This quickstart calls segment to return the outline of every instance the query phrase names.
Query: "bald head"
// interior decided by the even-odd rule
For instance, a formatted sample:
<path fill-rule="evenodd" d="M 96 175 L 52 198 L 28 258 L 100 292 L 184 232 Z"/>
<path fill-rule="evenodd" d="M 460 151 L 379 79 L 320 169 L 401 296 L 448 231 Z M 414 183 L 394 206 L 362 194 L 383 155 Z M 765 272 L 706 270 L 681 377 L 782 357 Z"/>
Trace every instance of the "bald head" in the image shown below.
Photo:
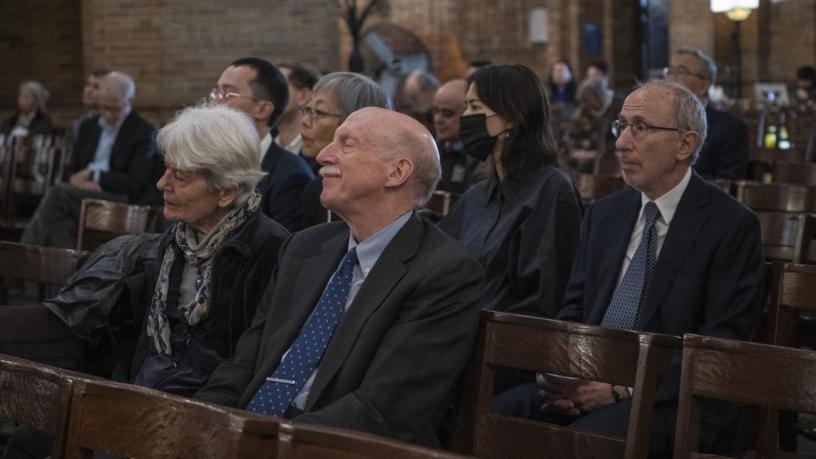
<path fill-rule="evenodd" d="M 425 202 L 432 193 L 441 175 L 438 152 L 430 133 L 419 122 L 408 116 L 380 108 L 366 107 L 354 112 L 336 129 L 332 142 L 323 149 L 316 158 L 321 167 L 320 174 L 323 178 L 320 199 L 324 207 L 341 216 L 348 225 L 358 243 Z"/>
<path fill-rule="evenodd" d="M 417 192 L 417 206 L 423 205 L 430 197 L 436 187 L 441 175 L 439 155 L 436 145 L 429 131 L 420 123 L 412 117 L 396 112 L 374 107 L 366 107 L 351 114 L 345 124 L 358 125 L 366 133 L 371 143 L 384 160 L 390 160 L 406 159 L 411 162 L 413 169 L 411 176 Z"/>
<path fill-rule="evenodd" d="M 457 79 L 448 82 L 441 86 L 436 92 L 433 103 L 434 125 L 438 141 L 453 141 L 459 139 L 459 120 L 465 108 L 465 97 L 467 89 L 467 84 L 465 80 Z"/>

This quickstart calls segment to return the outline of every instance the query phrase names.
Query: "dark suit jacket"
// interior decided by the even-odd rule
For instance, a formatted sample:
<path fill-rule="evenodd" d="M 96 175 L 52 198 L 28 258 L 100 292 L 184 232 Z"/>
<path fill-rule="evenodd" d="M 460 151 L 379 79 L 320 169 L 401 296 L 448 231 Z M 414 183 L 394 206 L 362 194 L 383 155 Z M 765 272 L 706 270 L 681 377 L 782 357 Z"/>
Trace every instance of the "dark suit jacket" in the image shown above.
<path fill-rule="evenodd" d="M 132 109 L 124 121 L 112 146 L 109 171 L 101 173 L 99 183 L 103 191 L 127 196 L 131 203 L 149 204 L 156 198 L 155 185 L 159 174 L 161 163 L 155 149 L 155 129 Z M 83 169 L 93 162 L 101 132 L 98 122 L 100 116 L 95 116 L 82 122 L 75 143 L 70 167 L 66 171 L 66 179 L 72 174 Z"/>
<path fill-rule="evenodd" d="M 751 211 L 720 190 L 693 174 L 674 215 L 642 302 L 638 330 L 681 336 L 690 333 L 746 340 L 750 338 L 752 326 L 761 308 L 760 302 L 764 265 L 758 219 Z M 626 251 L 641 205 L 641 193 L 630 188 L 596 202 L 584 217 L 581 239 L 562 308 L 557 319 L 600 325 L 610 302 L 618 280 Z M 657 395 L 657 403 L 676 404 L 679 389 L 680 361 L 678 357 L 664 378 Z M 721 423 L 726 425 L 734 421 L 731 417 Z"/>
<path fill-rule="evenodd" d="M 737 180 L 746 178 L 747 174 L 749 150 L 749 139 L 746 125 L 743 121 L 726 112 L 715 110 L 710 106 L 706 107 L 707 122 L 707 138 L 694 165 L 694 170 L 707 179 L 719 178 Z"/>
<path fill-rule="evenodd" d="M 48 135 L 52 134 L 55 128 L 49 115 L 38 110 L 28 127 L 29 137 L 36 135 Z M 0 132 L 6 135 L 10 134 L 13 129 L 16 126 L 20 113 L 16 111 L 12 116 L 5 120 L 0 128 Z"/>
<path fill-rule="evenodd" d="M 303 159 L 282 148 L 273 140 L 263 159 L 261 166 L 262 170 L 267 173 L 256 186 L 263 199 L 261 206 L 265 214 L 293 232 L 303 228 L 303 191 L 307 184 L 314 179 L 314 175 L 309 167 Z"/>
<path fill-rule="evenodd" d="M 414 214 L 387 246 L 364 282 L 335 332 L 321 361 L 303 413 L 294 421 L 353 429 L 426 445 L 438 445 L 436 430 L 445 410 L 448 395 L 471 352 L 477 329 L 483 273 L 478 261 L 468 256 L 459 245 L 431 224 Z M 274 370 L 312 312 L 330 277 L 347 250 L 349 232 L 344 223 L 332 223 L 306 229 L 290 237 L 281 250 L 278 267 L 264 295 L 252 326 L 240 339 L 234 358 L 220 366 L 214 373 L 207 386 L 196 394 L 196 398 L 232 406 L 245 407 L 263 382 Z"/>

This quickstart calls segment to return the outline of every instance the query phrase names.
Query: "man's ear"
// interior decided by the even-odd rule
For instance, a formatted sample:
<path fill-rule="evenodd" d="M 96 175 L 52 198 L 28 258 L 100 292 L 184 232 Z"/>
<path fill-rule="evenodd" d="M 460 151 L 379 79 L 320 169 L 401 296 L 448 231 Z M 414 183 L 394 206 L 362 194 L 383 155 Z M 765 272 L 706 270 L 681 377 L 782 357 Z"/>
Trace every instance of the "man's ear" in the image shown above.
<path fill-rule="evenodd" d="M 700 135 L 696 132 L 692 131 L 683 132 L 681 139 L 681 146 L 677 153 L 677 157 L 678 161 L 688 161 L 693 155 L 700 140 Z"/>
<path fill-rule="evenodd" d="M 385 184 L 386 188 L 397 187 L 403 185 L 409 178 L 413 174 L 414 168 L 412 161 L 407 158 L 401 158 L 390 162 L 387 166 L 388 170 Z"/>
<path fill-rule="evenodd" d="M 275 107 L 274 103 L 270 101 L 264 100 L 258 100 L 255 105 L 255 117 L 258 119 L 268 119 L 274 113 Z"/>
<path fill-rule="evenodd" d="M 229 207 L 234 202 L 238 195 L 239 189 L 239 185 L 236 183 L 234 183 L 219 193 L 218 206 L 222 208 Z"/>

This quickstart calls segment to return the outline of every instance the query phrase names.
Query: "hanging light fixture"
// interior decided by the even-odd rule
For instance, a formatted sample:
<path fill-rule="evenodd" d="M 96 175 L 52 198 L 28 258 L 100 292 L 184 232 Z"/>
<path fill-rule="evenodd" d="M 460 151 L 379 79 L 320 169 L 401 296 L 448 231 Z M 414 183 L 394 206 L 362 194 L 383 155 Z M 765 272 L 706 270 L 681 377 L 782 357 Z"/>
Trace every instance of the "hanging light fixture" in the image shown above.
<path fill-rule="evenodd" d="M 730 20 L 736 22 L 740 22 L 746 20 L 750 15 L 752 10 L 758 8 L 759 2 L 758 0 L 710 0 L 710 8 L 713 13 L 725 13 Z"/>

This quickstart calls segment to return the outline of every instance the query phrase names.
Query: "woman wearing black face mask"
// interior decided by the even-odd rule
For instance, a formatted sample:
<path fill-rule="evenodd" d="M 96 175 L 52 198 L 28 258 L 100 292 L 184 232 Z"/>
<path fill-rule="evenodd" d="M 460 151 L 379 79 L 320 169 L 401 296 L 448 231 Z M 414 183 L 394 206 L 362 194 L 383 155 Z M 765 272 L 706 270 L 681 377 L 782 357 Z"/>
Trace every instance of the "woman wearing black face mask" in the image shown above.
<path fill-rule="evenodd" d="M 469 78 L 466 99 L 466 109 L 460 121 L 460 136 L 467 153 L 481 160 L 489 161 L 491 168 L 490 178 L 473 186 L 460 198 L 452 212 L 440 223 L 440 227 L 463 244 L 479 258 L 486 272 L 487 287 L 482 304 L 483 308 L 553 318 L 560 307 L 579 237 L 582 208 L 579 197 L 568 175 L 557 167 L 556 151 L 550 124 L 549 103 L 540 80 L 529 68 L 519 65 L 495 65 L 480 69 Z"/>

